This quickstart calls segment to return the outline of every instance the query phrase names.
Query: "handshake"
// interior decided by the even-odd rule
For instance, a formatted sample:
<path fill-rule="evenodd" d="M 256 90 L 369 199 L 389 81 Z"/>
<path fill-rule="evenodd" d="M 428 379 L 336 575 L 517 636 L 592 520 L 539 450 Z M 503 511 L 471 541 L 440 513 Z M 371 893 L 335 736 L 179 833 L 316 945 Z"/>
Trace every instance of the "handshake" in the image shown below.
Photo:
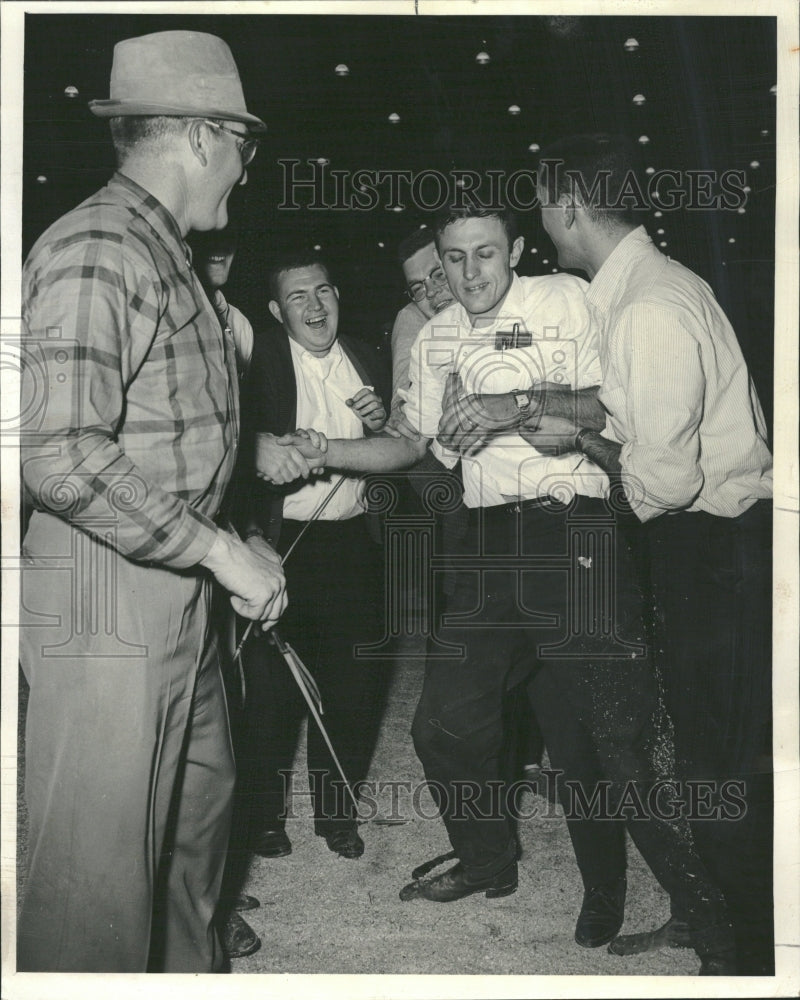
<path fill-rule="evenodd" d="M 255 464 L 257 476 L 264 481 L 276 485 L 288 484 L 300 478 L 306 479 L 311 475 L 320 475 L 324 470 L 326 464 L 328 441 L 324 434 L 312 429 L 299 429 L 280 436 L 265 433 L 256 434 Z"/>
<path fill-rule="evenodd" d="M 263 432 L 256 435 L 255 463 L 257 476 L 266 482 L 277 485 L 289 484 L 300 478 L 306 479 L 311 475 L 319 475 L 325 470 L 328 442 L 325 435 L 312 429 L 299 429 L 280 436 Z M 380 398 L 372 386 L 364 386 L 345 403 L 369 430 L 376 434 L 385 426 L 387 419 L 386 411 Z"/>

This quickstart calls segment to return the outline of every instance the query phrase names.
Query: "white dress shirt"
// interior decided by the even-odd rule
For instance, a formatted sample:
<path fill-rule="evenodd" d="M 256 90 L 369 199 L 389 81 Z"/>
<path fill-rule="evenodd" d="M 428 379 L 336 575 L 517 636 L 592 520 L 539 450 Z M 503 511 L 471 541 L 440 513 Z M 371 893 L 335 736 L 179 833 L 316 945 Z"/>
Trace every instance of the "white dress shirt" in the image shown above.
<path fill-rule="evenodd" d="M 408 374 L 412 347 L 420 331 L 427 321 L 425 315 L 415 302 L 410 302 L 397 313 L 391 335 L 391 344 L 393 379 L 392 396 L 392 410 L 398 405 L 399 398 L 398 394 L 400 389 L 407 389 L 410 383 Z"/>
<path fill-rule="evenodd" d="M 228 303 L 221 290 L 217 289 L 214 294 L 213 304 L 217 313 L 231 332 L 236 350 L 237 366 L 241 378 L 248 368 L 252 355 L 254 340 L 254 334 L 250 322 L 238 308 Z"/>
<path fill-rule="evenodd" d="M 363 387 L 359 375 L 337 341 L 325 357 L 317 357 L 289 338 L 297 389 L 297 427 L 312 427 L 333 439 L 358 439 L 364 437 L 364 426 L 359 418 L 345 401 L 353 396 Z M 310 481 L 296 492 L 286 495 L 282 512 L 285 519 L 308 521 L 339 480 L 347 479 L 320 515 L 320 520 L 346 520 L 364 512 L 362 481 L 357 477 L 327 474 Z"/>
<path fill-rule="evenodd" d="M 623 445 L 620 456 L 625 486 L 638 517 L 644 522 L 666 511 L 687 510 L 734 518 L 760 499 L 772 497 L 772 458 L 766 443 L 767 433 L 763 413 L 734 331 L 708 285 L 694 273 L 658 252 L 642 226 L 628 234 L 607 258 L 591 283 L 586 298 L 602 329 L 600 349 L 603 377 L 600 399 L 609 413 L 604 435 Z"/>
<path fill-rule="evenodd" d="M 465 393 L 499 393 L 528 388 L 540 381 L 555 381 L 575 389 L 599 385 L 601 376 L 596 331 L 585 303 L 586 282 L 569 274 L 519 278 L 516 273 L 495 321 L 474 327 L 464 307 L 457 301 L 425 324 L 412 348 L 409 388 L 400 393 L 406 400 L 406 419 L 426 437 L 435 438 L 442 413 L 442 399 L 448 374 L 459 373 Z M 607 476 L 586 457 L 574 454 L 551 458 L 538 452 L 514 431 L 497 435 L 476 455 L 461 459 L 467 507 L 488 507 L 520 499 L 573 495 L 602 496 L 607 488 Z M 511 332 L 516 324 L 533 339 L 530 347 L 496 350 L 497 332 Z M 432 450 L 450 468 L 460 456 L 443 448 L 434 440 Z"/>

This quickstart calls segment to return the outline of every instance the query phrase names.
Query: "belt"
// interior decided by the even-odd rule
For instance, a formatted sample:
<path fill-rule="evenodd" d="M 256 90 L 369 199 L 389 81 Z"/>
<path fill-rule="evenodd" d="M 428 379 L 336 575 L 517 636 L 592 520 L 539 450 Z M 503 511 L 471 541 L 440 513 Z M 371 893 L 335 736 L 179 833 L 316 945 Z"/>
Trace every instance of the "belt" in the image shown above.
<path fill-rule="evenodd" d="M 504 514 L 511 515 L 520 514 L 526 511 L 548 508 L 557 504 L 552 498 L 547 497 L 516 501 L 484 508 L 471 508 L 471 512 L 483 511 L 487 514 Z"/>

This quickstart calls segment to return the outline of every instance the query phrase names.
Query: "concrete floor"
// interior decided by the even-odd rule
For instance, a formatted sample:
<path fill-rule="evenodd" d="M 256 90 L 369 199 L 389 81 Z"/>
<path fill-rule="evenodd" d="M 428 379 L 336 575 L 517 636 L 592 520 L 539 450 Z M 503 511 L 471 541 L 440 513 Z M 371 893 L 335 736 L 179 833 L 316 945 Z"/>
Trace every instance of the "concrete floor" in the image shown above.
<path fill-rule="evenodd" d="M 573 943 L 574 923 L 581 905 L 582 889 L 563 818 L 541 796 L 527 795 L 522 807 L 533 817 L 521 824 L 520 837 L 523 850 L 518 891 L 513 896 L 491 901 L 479 894 L 451 904 L 399 901 L 397 892 L 409 879 L 412 867 L 450 847 L 427 792 L 419 799 L 416 817 L 408 795 L 393 809 L 387 797 L 377 799 L 377 817 L 360 827 L 367 847 L 363 858 L 353 861 L 334 856 L 314 833 L 304 777 L 304 746 L 301 740 L 296 759 L 295 817 L 286 826 L 294 848 L 292 856 L 274 860 L 252 858 L 244 889 L 259 898 L 261 907 L 245 915 L 264 943 L 256 954 L 233 962 L 233 974 L 465 975 L 483 977 L 546 975 L 696 976 L 699 963 L 692 951 L 672 950 L 624 959 L 607 954 L 606 949 L 586 950 Z M 424 640 L 412 634 L 398 645 L 391 688 L 370 779 L 421 783 L 424 777 L 410 740 L 409 727 L 422 682 Z M 631 844 L 626 931 L 659 925 L 668 915 L 668 900 Z M 26 813 L 20 793 L 18 859 L 19 886 L 25 886 Z M 489 979 L 486 996 L 500 995 L 504 980 Z M 23 730 L 26 698 L 23 683 L 20 704 L 20 734 Z M 386 825 L 388 816 L 404 822 Z"/>
<path fill-rule="evenodd" d="M 360 831 L 367 847 L 363 858 L 353 861 L 334 856 L 313 832 L 304 768 L 304 747 L 301 740 L 296 759 L 295 818 L 286 823 L 294 853 L 282 859 L 253 858 L 244 889 L 261 900 L 261 908 L 244 915 L 264 941 L 259 952 L 233 963 L 234 974 L 270 973 L 432 975 L 514 975 L 695 976 L 700 963 L 692 951 L 672 950 L 624 959 L 608 954 L 605 947 L 588 951 L 573 942 L 574 925 L 582 901 L 582 888 L 563 817 L 543 797 L 527 795 L 523 810 L 534 817 L 521 824 L 520 884 L 516 894 L 493 901 L 479 894 L 454 903 L 400 902 L 397 895 L 417 863 L 449 850 L 449 841 L 426 792 L 419 800 L 416 817 L 407 796 L 393 809 L 388 796 L 378 798 L 378 820 L 363 824 Z M 369 779 L 423 782 L 423 774 L 408 733 L 422 682 L 424 645 L 420 637 L 409 636 L 399 646 L 388 703 Z M 669 900 L 629 842 L 629 881 L 626 931 L 657 927 L 669 914 Z M 403 824 L 383 825 L 381 818 L 404 818 Z"/>

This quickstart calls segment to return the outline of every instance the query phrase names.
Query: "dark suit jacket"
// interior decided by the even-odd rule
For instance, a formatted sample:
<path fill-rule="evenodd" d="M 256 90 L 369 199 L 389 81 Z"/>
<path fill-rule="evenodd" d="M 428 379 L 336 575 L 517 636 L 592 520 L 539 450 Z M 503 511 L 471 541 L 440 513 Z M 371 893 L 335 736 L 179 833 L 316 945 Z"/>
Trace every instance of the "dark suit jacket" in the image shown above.
<path fill-rule="evenodd" d="M 296 429 L 297 389 L 288 336 L 282 331 L 256 335 L 250 367 L 242 396 L 242 426 L 239 468 L 237 478 L 237 526 L 241 532 L 249 525 L 257 525 L 272 544 L 276 544 L 280 531 L 284 496 L 305 486 L 304 480 L 282 486 L 269 485 L 255 476 L 253 458 L 255 433 L 266 432 L 281 435 Z M 391 385 L 389 365 L 371 345 L 341 335 L 338 340 L 365 385 L 373 385 L 388 413 Z"/>

